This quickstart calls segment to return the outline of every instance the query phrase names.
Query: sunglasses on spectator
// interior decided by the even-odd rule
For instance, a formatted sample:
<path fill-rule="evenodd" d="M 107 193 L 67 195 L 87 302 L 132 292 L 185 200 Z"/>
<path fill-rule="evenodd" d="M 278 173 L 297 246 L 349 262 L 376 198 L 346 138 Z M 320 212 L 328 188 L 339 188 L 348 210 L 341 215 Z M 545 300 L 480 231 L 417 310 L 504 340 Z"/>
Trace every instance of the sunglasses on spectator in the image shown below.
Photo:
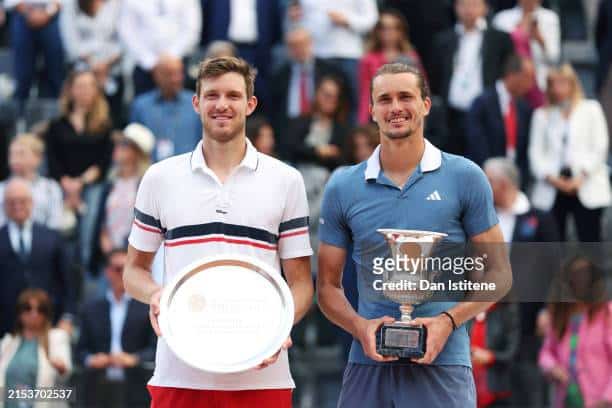
<path fill-rule="evenodd" d="M 20 305 L 20 311 L 23 312 L 28 313 L 34 310 L 38 313 L 41 314 L 47 314 L 48 309 L 44 305 L 40 305 L 34 306 L 30 304 Z"/>

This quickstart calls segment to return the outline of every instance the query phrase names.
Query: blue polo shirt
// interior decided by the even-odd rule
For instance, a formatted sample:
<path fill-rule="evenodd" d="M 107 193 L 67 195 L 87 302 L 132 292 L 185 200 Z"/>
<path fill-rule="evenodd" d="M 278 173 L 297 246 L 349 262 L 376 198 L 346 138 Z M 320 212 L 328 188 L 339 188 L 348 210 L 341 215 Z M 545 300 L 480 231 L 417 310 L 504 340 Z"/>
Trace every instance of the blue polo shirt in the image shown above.
<path fill-rule="evenodd" d="M 367 161 L 338 171 L 331 177 L 324 192 L 319 229 L 319 239 L 324 243 L 345 249 L 353 245 L 352 259 L 356 264 L 359 296 L 358 313 L 365 318 L 372 319 L 386 315 L 400 318 L 398 304 L 384 298 L 380 292 L 374 290 L 373 281 L 381 278 L 372 272 L 373 257 L 388 257 L 389 250 L 383 236 L 376 231 L 381 228 L 425 230 L 447 233 L 446 242 L 466 242 L 470 237 L 486 231 L 498 223 L 490 186 L 483 172 L 476 164 L 462 157 L 442 152 L 425 139 L 425 149 L 421 161 L 402 189 L 398 188 L 384 173 L 380 166 L 380 145 Z M 458 365 L 471 366 L 468 332 L 464 324 L 451 334 L 444 348 L 433 363 L 439 365 Z M 425 317 L 434 316 L 453 307 L 454 302 L 425 302 L 416 306 L 412 317 Z M 380 364 L 366 357 L 359 342 L 354 340 L 349 357 L 350 362 L 364 364 Z"/>

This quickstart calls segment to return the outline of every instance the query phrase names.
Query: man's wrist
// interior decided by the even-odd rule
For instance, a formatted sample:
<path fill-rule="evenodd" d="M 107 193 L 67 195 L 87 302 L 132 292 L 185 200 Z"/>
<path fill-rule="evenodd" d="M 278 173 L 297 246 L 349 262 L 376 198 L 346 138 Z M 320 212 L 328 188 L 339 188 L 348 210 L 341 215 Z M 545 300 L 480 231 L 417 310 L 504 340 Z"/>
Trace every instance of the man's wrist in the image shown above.
<path fill-rule="evenodd" d="M 447 311 L 442 311 L 439 316 L 444 319 L 448 321 L 450 325 L 451 329 L 451 331 L 453 331 L 457 329 L 457 325 L 455 320 L 451 313 Z"/>

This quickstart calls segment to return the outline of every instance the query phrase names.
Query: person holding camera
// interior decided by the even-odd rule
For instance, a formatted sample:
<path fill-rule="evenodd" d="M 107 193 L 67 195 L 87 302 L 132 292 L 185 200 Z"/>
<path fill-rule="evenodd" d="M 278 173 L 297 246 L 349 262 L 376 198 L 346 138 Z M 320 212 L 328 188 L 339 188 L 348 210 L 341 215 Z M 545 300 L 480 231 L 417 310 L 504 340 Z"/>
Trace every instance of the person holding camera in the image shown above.
<path fill-rule="evenodd" d="M 585 99 L 580 82 L 571 65 L 565 64 L 560 67 L 551 70 L 548 75 L 546 96 L 547 104 L 535 111 L 532 121 L 528 154 L 531 171 L 536 180 L 532 193 L 532 202 L 534 207 L 546 211 L 551 210 L 557 221 L 562 242 L 566 237 L 566 223 L 568 215 L 573 215 L 579 240 L 585 242 L 594 242 L 601 241 L 601 221 L 603 209 L 611 203 L 610 184 L 606 162 L 608 154 L 608 131 L 602 108 L 597 101 Z"/>

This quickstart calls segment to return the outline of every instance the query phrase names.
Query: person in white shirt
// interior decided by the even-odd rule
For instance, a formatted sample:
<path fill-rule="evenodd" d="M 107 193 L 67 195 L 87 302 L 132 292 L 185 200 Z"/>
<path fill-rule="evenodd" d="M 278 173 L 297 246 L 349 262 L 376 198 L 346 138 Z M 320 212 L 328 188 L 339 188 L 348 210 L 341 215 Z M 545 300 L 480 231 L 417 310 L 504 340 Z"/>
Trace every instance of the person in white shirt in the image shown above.
<path fill-rule="evenodd" d="M 318 58 L 325 59 L 341 68 L 349 80 L 351 90 L 352 112 L 356 112 L 358 91 L 358 68 L 359 60 L 363 54 L 363 36 L 373 29 L 378 19 L 378 8 L 375 0 L 337 0 L 333 1 L 319 0 L 301 0 L 288 8 L 288 16 L 292 24 L 300 25 L 307 29 L 312 35 L 314 47 L 314 55 Z"/>
<path fill-rule="evenodd" d="M 610 184 L 606 162 L 608 155 L 608 133 L 606 121 L 599 101 L 585 99 L 580 82 L 571 65 L 565 64 L 559 68 L 551 70 L 548 75 L 547 98 L 547 105 L 536 110 L 532 120 L 528 152 L 529 166 L 536 181 L 531 196 L 534 207 L 547 211 L 551 209 L 557 220 L 561 237 L 565 241 L 567 217 L 571 214 L 574 218 L 579 241 L 596 242 L 601 241 L 601 220 L 603 209 L 611 204 Z"/>
<path fill-rule="evenodd" d="M 159 61 L 164 54 L 179 58 L 184 58 L 195 49 L 200 39 L 202 24 L 202 14 L 199 0 L 124 0 L 118 26 L 120 38 L 125 47 L 128 54 L 134 61 L 136 66 L 133 75 L 135 96 L 155 88 L 151 72 L 156 69 Z"/>
<path fill-rule="evenodd" d="M 172 157 L 152 165 L 144 176 L 137 193 L 134 224 L 129 238 L 128 257 L 124 277 L 127 293 L 150 306 L 151 323 L 157 334 L 161 335 L 157 319 L 162 288 L 152 278 L 151 267 L 156 250 L 164 244 L 166 278 L 171 279 L 184 267 L 206 255 L 219 254 L 249 254 L 268 264 L 280 273 L 281 265 L 295 303 L 294 323 L 298 322 L 312 305 L 313 291 L 309 257 L 312 253 L 308 237 L 308 208 L 302 176 L 292 167 L 256 151 L 245 135 L 245 118 L 255 110 L 258 101 L 254 94 L 254 69 L 245 61 L 231 56 L 206 60 L 201 64 L 192 105 L 202 121 L 205 136 L 193 152 Z M 264 407 L 290 407 L 293 382 L 289 369 L 287 349 L 292 344 L 289 338 L 278 353 L 261 363 L 258 368 L 239 373 L 215 374 L 195 369 L 177 358 L 162 335 L 158 341 L 155 372 L 148 386 L 155 407 L 193 406 L 210 406 L 211 398 L 225 406 Z"/>
<path fill-rule="evenodd" d="M 558 15 L 553 11 L 540 6 L 542 0 L 519 0 L 518 5 L 511 9 L 499 12 L 493 19 L 493 26 L 500 30 L 510 33 L 516 48 L 517 54 L 532 59 L 535 65 L 537 86 L 528 97 L 533 107 L 539 107 L 543 102 L 542 90 L 546 89 L 546 81 L 548 69 L 559 62 L 561 50 L 560 25 Z"/>

